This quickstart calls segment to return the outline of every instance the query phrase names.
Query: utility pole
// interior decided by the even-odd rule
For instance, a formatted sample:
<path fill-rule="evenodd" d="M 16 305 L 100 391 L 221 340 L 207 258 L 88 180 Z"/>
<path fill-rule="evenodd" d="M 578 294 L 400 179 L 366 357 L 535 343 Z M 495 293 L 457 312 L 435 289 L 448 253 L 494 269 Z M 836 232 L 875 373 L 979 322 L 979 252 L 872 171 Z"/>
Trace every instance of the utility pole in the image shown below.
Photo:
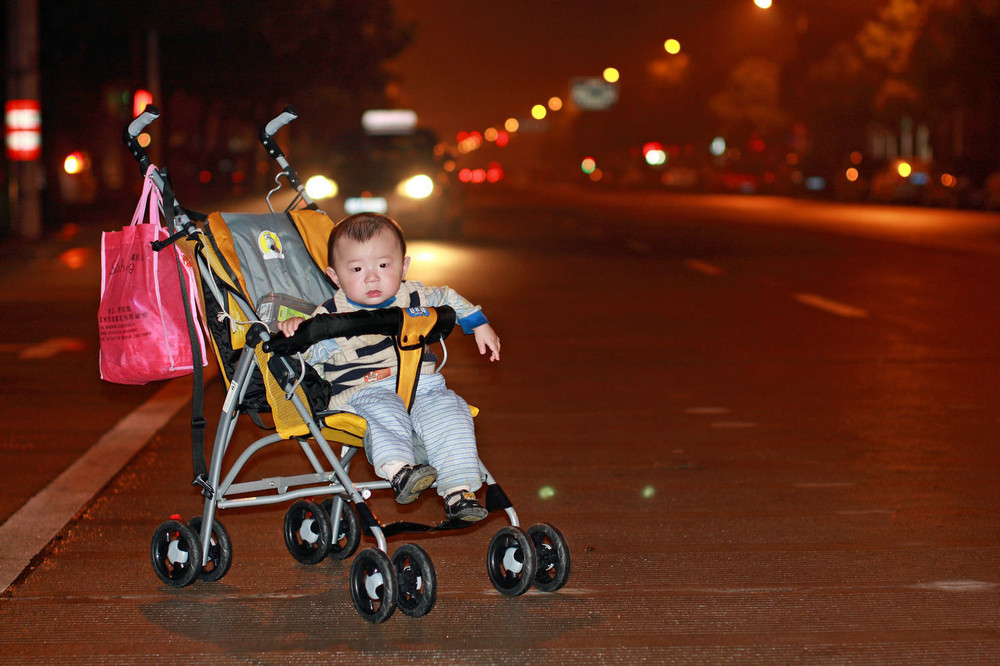
<path fill-rule="evenodd" d="M 40 100 L 38 54 L 39 48 L 37 0 L 8 0 L 8 14 L 9 72 L 7 84 L 7 100 Z M 41 214 L 41 190 L 44 171 L 39 156 L 32 159 L 10 159 L 10 183 L 9 198 L 11 229 L 14 236 L 29 240 L 39 239 L 42 233 Z"/>

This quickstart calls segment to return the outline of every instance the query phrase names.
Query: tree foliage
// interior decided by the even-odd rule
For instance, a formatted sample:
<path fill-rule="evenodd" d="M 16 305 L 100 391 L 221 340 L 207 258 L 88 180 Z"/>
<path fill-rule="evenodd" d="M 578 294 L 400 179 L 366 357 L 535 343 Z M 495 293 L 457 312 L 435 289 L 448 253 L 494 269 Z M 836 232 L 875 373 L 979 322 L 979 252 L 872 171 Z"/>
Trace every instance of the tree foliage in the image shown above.
<path fill-rule="evenodd" d="M 52 83 L 45 90 L 52 103 L 63 108 L 76 106 L 85 114 L 104 109 L 109 83 L 127 91 L 148 85 L 148 46 L 152 34 L 158 41 L 158 70 L 164 102 L 176 96 L 222 109 L 233 118 L 259 122 L 261 111 L 277 113 L 287 103 L 323 122 L 314 124 L 335 127 L 356 118 L 360 106 L 380 99 L 390 78 L 384 65 L 411 42 L 413 26 L 399 24 L 391 0 L 317 0 L 295 3 L 278 3 L 261 0 L 173 0 L 161 4 L 131 0 L 40 0 L 43 79 Z"/>

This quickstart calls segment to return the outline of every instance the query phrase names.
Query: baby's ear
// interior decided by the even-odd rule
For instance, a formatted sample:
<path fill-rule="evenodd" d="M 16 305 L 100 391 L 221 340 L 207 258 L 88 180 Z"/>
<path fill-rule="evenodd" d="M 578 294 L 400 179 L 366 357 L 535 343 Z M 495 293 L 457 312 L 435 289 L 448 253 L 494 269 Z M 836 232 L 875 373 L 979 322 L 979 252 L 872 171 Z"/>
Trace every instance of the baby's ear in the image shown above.
<path fill-rule="evenodd" d="M 410 256 L 405 256 L 403 260 L 402 269 L 402 278 L 406 279 L 405 278 L 410 264 Z"/>
<path fill-rule="evenodd" d="M 325 270 L 326 273 L 334 283 L 336 286 L 340 287 L 340 282 L 338 277 L 335 271 L 332 266 L 328 266 Z"/>

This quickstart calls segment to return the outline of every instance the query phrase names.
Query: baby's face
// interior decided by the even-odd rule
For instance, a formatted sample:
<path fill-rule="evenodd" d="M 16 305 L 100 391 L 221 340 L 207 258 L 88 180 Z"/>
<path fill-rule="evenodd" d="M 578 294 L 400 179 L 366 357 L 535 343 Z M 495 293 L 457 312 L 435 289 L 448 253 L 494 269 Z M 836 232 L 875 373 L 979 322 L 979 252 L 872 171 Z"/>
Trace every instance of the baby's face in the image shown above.
<path fill-rule="evenodd" d="M 327 273 L 351 301 L 361 305 L 372 306 L 378 305 L 395 296 L 406 274 L 410 257 L 404 257 L 397 238 L 390 230 L 384 229 L 367 241 L 359 242 L 349 238 L 339 238 L 334 249 L 334 266 L 328 268 Z"/>

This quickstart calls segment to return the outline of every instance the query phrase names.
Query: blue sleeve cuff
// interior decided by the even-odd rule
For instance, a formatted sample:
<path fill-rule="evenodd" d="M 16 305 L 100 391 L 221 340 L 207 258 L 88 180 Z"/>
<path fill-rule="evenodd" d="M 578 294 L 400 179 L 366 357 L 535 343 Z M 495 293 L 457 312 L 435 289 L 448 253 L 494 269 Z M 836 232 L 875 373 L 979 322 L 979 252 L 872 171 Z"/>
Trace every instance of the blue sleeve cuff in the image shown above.
<path fill-rule="evenodd" d="M 467 334 L 471 334 L 475 328 L 476 328 L 484 324 L 490 323 L 481 310 L 471 314 L 463 319 L 459 319 L 457 323 L 461 326 L 463 333 Z"/>

